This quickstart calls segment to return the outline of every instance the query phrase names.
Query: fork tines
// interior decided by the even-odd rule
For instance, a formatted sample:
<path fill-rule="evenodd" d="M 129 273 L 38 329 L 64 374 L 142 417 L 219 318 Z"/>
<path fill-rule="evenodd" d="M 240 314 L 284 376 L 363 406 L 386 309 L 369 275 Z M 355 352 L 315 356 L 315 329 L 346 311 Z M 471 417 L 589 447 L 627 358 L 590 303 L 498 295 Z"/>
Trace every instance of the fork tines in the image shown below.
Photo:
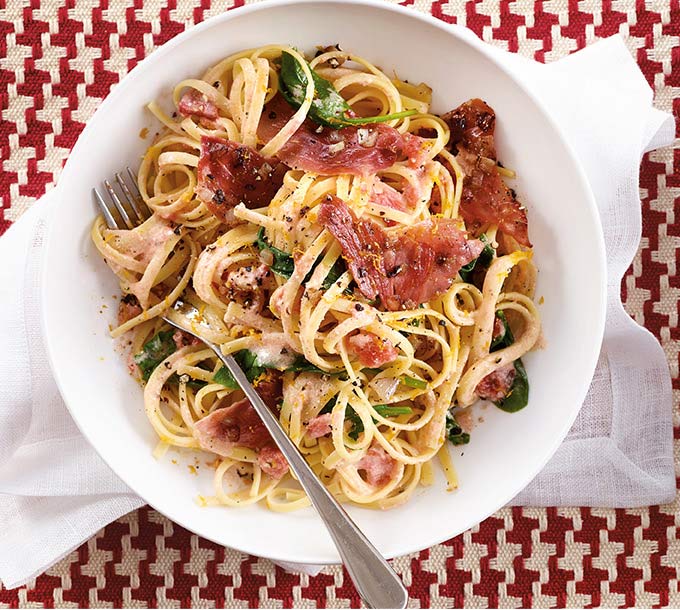
<path fill-rule="evenodd" d="M 115 184 L 105 179 L 104 184 L 108 197 L 103 196 L 96 188 L 92 190 L 96 201 L 102 213 L 109 229 L 131 229 L 140 224 L 152 214 L 142 199 L 134 174 L 131 169 L 127 166 L 127 180 L 121 172 L 115 173 Z"/>

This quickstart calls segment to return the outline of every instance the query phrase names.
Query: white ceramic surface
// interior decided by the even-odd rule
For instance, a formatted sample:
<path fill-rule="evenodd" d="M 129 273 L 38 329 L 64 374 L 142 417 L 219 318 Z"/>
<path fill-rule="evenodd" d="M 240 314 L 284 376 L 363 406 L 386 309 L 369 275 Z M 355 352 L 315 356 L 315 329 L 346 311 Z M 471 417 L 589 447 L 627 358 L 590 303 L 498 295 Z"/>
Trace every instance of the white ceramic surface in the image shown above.
<path fill-rule="evenodd" d="M 155 125 L 143 106 L 169 93 L 176 82 L 195 75 L 232 52 L 269 43 L 288 43 L 310 51 L 317 44 L 338 43 L 413 82 L 425 81 L 434 88 L 433 111 L 444 112 L 471 97 L 482 97 L 497 111 L 497 142 L 501 161 L 518 171 L 517 192 L 527 206 L 539 277 L 537 295 L 546 298 L 541 308 L 547 347 L 524 358 L 531 383 L 530 405 L 512 416 L 490 406 L 482 413 L 486 422 L 474 431 L 471 444 L 455 452 L 461 487 L 455 493 L 446 493 L 441 475 L 431 488 L 422 488 L 407 505 L 385 513 L 350 507 L 351 515 L 388 558 L 424 548 L 463 532 L 506 503 L 532 479 L 560 444 L 577 414 L 594 370 L 603 330 L 605 303 L 604 247 L 596 209 L 585 176 L 544 109 L 496 62 L 473 34 L 401 7 L 374 1 L 330 2 L 298 1 L 256 4 L 211 19 L 173 39 L 136 67 L 109 95 L 85 128 L 63 171 L 58 187 L 61 200 L 51 221 L 44 285 L 44 327 L 51 364 L 62 395 L 81 430 L 115 472 L 150 504 L 176 522 L 209 539 L 257 555 L 293 562 L 332 563 L 339 559 L 331 541 L 312 509 L 278 515 L 258 506 L 238 509 L 199 507 L 194 500 L 199 493 L 211 494 L 211 470 L 204 466 L 195 477 L 187 470 L 194 456 L 172 453 L 157 462 L 150 454 L 157 440 L 143 412 L 141 388 L 127 375 L 126 366 L 115 351 L 106 326 L 115 317 L 117 283 L 90 243 L 89 232 L 95 213 L 90 188 L 128 163 L 135 167 L 147 143 L 138 136 L 142 127 Z"/>

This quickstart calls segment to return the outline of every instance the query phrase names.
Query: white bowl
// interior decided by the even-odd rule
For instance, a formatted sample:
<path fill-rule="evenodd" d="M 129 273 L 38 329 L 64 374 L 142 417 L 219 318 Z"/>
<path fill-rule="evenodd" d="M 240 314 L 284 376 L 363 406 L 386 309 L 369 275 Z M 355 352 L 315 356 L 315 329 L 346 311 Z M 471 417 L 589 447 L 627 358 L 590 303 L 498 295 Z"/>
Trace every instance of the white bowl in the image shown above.
<path fill-rule="evenodd" d="M 195 477 L 188 472 L 194 456 L 171 453 L 159 461 L 150 455 L 157 439 L 144 414 L 141 389 L 130 377 L 109 336 L 107 325 L 115 317 L 117 283 L 90 243 L 89 230 L 96 213 L 90 189 L 129 163 L 135 168 L 147 143 L 137 136 L 145 125 L 157 129 L 143 106 L 170 93 L 174 84 L 203 70 L 234 51 L 269 43 L 288 43 L 309 51 L 317 44 L 338 43 L 413 82 L 426 81 L 434 90 L 433 111 L 443 113 L 471 97 L 482 97 L 496 110 L 499 158 L 518 172 L 517 191 L 527 206 L 539 275 L 537 295 L 546 299 L 540 308 L 547 347 L 525 358 L 531 385 L 530 404 L 520 413 L 507 414 L 491 406 L 483 412 L 485 423 L 473 431 L 471 444 L 455 452 L 461 487 L 454 493 L 446 493 L 441 475 L 432 487 L 420 489 L 407 505 L 385 513 L 350 507 L 351 515 L 385 556 L 391 557 L 426 548 L 468 529 L 508 502 L 535 476 L 564 439 L 584 399 L 597 359 L 603 331 L 606 287 L 602 233 L 592 194 L 577 160 L 542 106 L 490 55 L 486 47 L 468 32 L 395 5 L 367 0 L 330 2 L 296 0 L 253 5 L 217 16 L 174 38 L 137 66 L 109 95 L 85 128 L 69 159 L 57 187 L 61 200 L 50 226 L 44 279 L 44 328 L 51 364 L 62 395 L 80 429 L 112 469 L 147 502 L 174 521 L 208 539 L 252 554 L 292 562 L 333 563 L 340 559 L 320 520 L 311 508 L 291 514 L 275 514 L 259 506 L 244 508 L 201 508 L 194 502 L 197 494 L 211 494 L 211 470 L 204 466 Z"/>

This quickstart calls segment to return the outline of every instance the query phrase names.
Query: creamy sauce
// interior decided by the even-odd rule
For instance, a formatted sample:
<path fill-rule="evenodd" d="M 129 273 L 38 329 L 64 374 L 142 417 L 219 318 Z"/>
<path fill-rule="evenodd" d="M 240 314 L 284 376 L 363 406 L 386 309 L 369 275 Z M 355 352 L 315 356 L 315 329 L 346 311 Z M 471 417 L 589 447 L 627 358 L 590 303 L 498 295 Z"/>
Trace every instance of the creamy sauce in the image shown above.
<path fill-rule="evenodd" d="M 266 333 L 261 336 L 261 340 L 259 344 L 252 347 L 251 351 L 256 355 L 258 364 L 262 366 L 268 366 L 280 369 L 285 369 L 291 366 L 296 358 L 296 354 L 288 342 L 283 333 Z"/>
<path fill-rule="evenodd" d="M 290 401 L 293 405 L 293 409 L 300 413 L 303 422 L 307 421 L 316 416 L 328 400 L 327 396 L 330 392 L 332 387 L 332 382 L 320 375 L 312 373 L 301 373 L 297 378 L 294 384 L 284 387 L 284 401 Z"/>
<path fill-rule="evenodd" d="M 147 264 L 150 262 L 156 253 L 174 234 L 173 228 L 165 221 L 154 215 L 141 226 L 130 231 L 115 231 L 111 234 L 116 235 L 119 249 L 142 263 Z"/>

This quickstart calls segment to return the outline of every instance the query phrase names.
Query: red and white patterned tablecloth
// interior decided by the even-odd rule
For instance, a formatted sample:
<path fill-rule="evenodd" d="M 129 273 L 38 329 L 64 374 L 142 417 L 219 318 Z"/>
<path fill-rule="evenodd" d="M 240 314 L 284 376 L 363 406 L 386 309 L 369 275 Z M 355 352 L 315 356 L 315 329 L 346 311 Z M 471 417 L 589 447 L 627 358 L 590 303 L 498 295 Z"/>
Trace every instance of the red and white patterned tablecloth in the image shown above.
<path fill-rule="evenodd" d="M 464 534 L 433 548 L 393 561 L 410 591 L 412 607 L 679 606 L 680 502 L 631 510 L 575 508 L 505 508 Z M 107 93 L 140 59 L 190 25 L 237 6 L 208 0 L 0 0 L 0 199 L 0 234 L 54 183 L 83 126 Z M 0 606 L 269 607 L 355 607 L 360 601 L 342 568 L 326 568 L 317 577 L 290 574 L 268 562 L 224 548 L 193 535 L 147 507 L 119 519 L 23 589 L 0 590 Z M 658 108 L 680 114 L 680 0 L 519 0 L 445 1 L 409 0 L 402 3 L 445 20 L 466 25 L 486 41 L 542 61 L 552 61 L 601 38 L 620 32 L 654 90 Z M 680 147 L 651 153 L 642 163 L 643 237 L 641 247 L 621 287 L 628 311 L 660 339 L 672 370 L 675 406 L 680 394 L 679 364 L 680 330 L 678 326 L 680 219 Z M 676 452 L 680 447 L 680 418 L 675 414 Z"/>

